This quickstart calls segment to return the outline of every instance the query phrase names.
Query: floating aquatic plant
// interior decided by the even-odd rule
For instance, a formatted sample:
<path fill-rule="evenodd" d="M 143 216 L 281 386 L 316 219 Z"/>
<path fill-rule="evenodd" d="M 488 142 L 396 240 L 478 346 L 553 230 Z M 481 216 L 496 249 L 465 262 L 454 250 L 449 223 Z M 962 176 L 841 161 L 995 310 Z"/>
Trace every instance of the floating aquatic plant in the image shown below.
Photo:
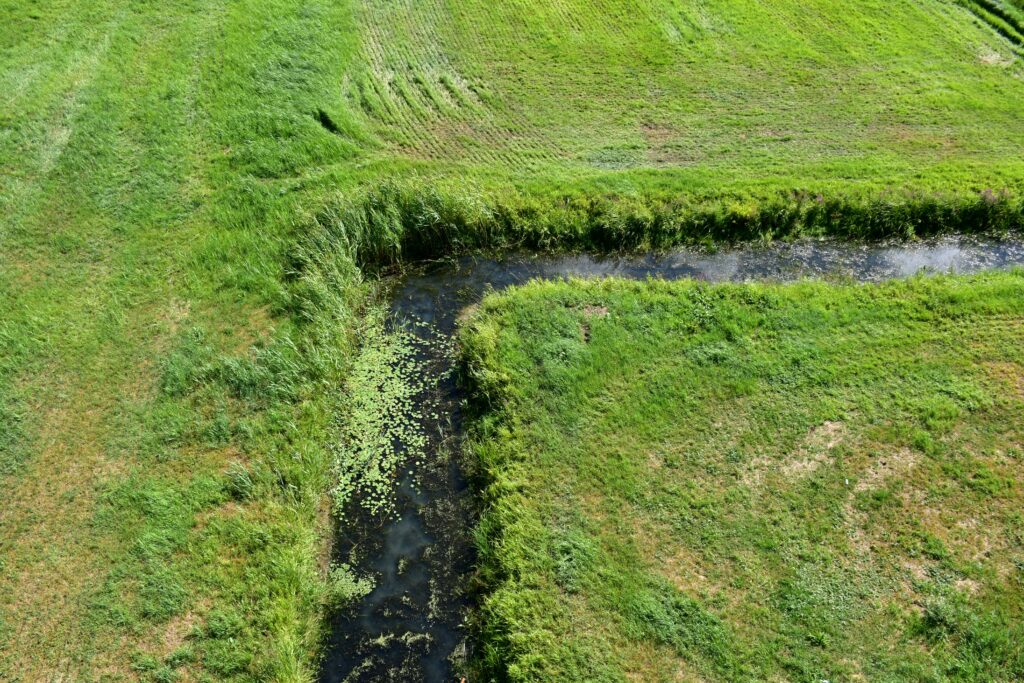
<path fill-rule="evenodd" d="M 334 493 L 335 510 L 341 517 L 353 502 L 372 515 L 394 514 L 393 490 L 401 470 L 407 466 L 411 472 L 429 460 L 427 450 L 430 441 L 425 419 L 440 419 L 433 390 L 451 371 L 452 342 L 421 321 L 408 321 L 407 326 L 377 324 L 370 327 L 366 341 L 347 384 L 350 408 L 336 453 L 337 478 Z"/>

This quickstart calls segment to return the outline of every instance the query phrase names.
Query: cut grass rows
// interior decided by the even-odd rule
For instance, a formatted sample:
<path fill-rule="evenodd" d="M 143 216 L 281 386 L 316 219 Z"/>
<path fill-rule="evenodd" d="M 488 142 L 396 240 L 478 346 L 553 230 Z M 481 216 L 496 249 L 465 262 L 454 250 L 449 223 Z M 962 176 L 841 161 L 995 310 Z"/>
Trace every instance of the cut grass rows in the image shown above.
<path fill-rule="evenodd" d="M 1011 5 L 1002 3 L 997 0 L 971 0 L 968 5 L 974 13 L 1015 46 L 1015 51 L 1019 55 L 1024 47 L 1024 15 L 1016 8 Z"/>
<path fill-rule="evenodd" d="M 908 183 L 900 162 L 912 160 L 919 175 L 935 162 L 955 154 L 963 164 L 975 145 L 991 162 L 1020 144 L 1003 138 L 1004 133 L 1018 134 L 1007 110 L 998 115 L 987 103 L 983 127 L 1000 126 L 1000 134 L 985 136 L 971 110 L 989 96 L 976 97 L 985 89 L 1019 88 L 1019 62 L 1001 37 L 973 23 L 966 9 L 954 3 L 934 2 L 890 7 L 868 2 L 838 11 L 829 3 L 776 2 L 755 6 L 724 1 L 687 9 L 655 0 L 629 7 L 577 0 L 539 6 L 526 1 L 505 6 L 434 1 L 407 6 L 368 4 L 361 13 L 366 73 L 389 88 L 389 81 L 409 83 L 418 75 L 448 73 L 488 92 L 486 115 L 466 109 L 453 116 L 432 103 L 429 89 L 409 87 L 400 126 L 377 120 L 369 128 L 384 141 L 402 139 L 397 155 L 434 162 L 417 166 L 444 174 L 445 163 L 474 166 L 481 177 L 523 172 L 562 181 L 569 168 L 581 173 L 658 167 L 672 169 L 677 182 L 693 181 L 697 165 L 741 174 L 785 168 L 789 174 L 821 177 L 822 164 L 852 180 Z M 960 78 L 982 85 L 969 102 L 958 95 Z M 926 46 L 917 39 L 924 33 L 932 39 Z"/>

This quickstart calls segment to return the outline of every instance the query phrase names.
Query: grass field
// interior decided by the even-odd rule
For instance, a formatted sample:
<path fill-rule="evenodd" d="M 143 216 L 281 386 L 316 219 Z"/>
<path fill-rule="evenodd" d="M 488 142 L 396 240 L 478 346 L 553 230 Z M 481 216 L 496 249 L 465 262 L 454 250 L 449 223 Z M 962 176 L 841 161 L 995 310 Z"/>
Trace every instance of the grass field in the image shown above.
<path fill-rule="evenodd" d="M 1000 0 L 899 3 L 776 0 L 755 4 L 722 0 L 694 3 L 648 0 L 628 4 L 590 0 L 494 3 L 434 1 L 362 4 L 353 12 L 359 41 L 336 104 L 317 113 L 326 127 L 362 150 L 359 173 L 373 191 L 348 223 L 386 224 L 396 243 L 387 249 L 420 256 L 439 245 L 545 247 L 563 245 L 608 248 L 661 246 L 682 241 L 828 233 L 843 236 L 911 235 L 946 229 L 1001 229 L 1020 223 L 1023 131 L 1017 109 L 1022 96 L 1021 44 L 1024 10 Z"/>
<path fill-rule="evenodd" d="M 778 0 L 755 4 L 721 0 L 697 3 L 650 0 L 626 4 L 598 0 L 518 1 L 509 3 L 431 1 L 393 3 L 374 1 L 362 4 L 357 15 L 362 45 L 344 84 L 345 104 L 358 131 L 368 133 L 386 160 L 402 160 L 426 173 L 449 173 L 552 191 L 581 183 L 635 190 L 686 186 L 690 192 L 833 191 L 853 192 L 859 188 L 971 189 L 1020 183 L 1019 150 L 1024 139 L 1017 108 L 1022 89 L 1018 36 L 1024 13 L 1001 2 L 1006 19 L 993 18 L 977 3 L 933 2 L 907 3 Z M 982 17 L 1014 27 L 1003 36 Z M 634 170 L 609 177 L 607 170 Z"/>
<path fill-rule="evenodd" d="M 354 3 L 338 0 L 191 0 L 175 3 L 62 0 L 0 0 L 0 636 L 0 680 L 309 680 L 315 673 L 324 611 L 357 580 L 341 571 L 326 580 L 330 493 L 352 450 L 335 444 L 353 419 L 350 378 L 386 355 L 361 346 L 382 326 L 379 280 L 363 275 L 382 264 L 478 246 L 637 246 L 693 240 L 828 232 L 858 236 L 1019 227 L 1022 212 L 1020 7 L 992 0 L 967 4 L 930 0 L 893 7 L 873 1 L 678 4 L 648 0 L 627 16 L 616 3 Z"/>
<path fill-rule="evenodd" d="M 1015 681 L 1024 676 L 1021 623 L 1024 609 L 1024 536 L 1021 532 L 1024 384 L 1024 271 L 1007 274 L 913 279 L 880 285 L 720 285 L 621 281 L 534 283 L 486 299 L 462 334 L 480 416 L 476 422 L 474 454 L 485 489 L 486 510 L 479 535 L 483 577 L 490 590 L 480 611 L 484 663 L 514 681 L 573 680 Z"/>
<path fill-rule="evenodd" d="M 296 176 L 349 158 L 352 152 L 306 113 L 343 77 L 347 14 L 338 4 L 278 1 L 154 3 L 0 1 L 0 339 L 0 681 L 237 680 L 307 680 L 315 669 L 324 587 L 320 572 L 332 456 L 328 451 L 340 386 L 362 325 L 349 304 L 364 306 L 369 292 L 342 252 L 316 265 L 317 247 L 299 248 L 300 200 Z M 268 167 L 293 177 L 277 182 L 258 177 Z"/>
<path fill-rule="evenodd" d="M 1004 230 L 1021 224 L 1024 132 L 1017 111 L 1021 98 L 1024 9 L 1005 0 L 935 0 L 907 3 L 776 0 L 755 4 L 722 0 L 694 3 L 648 0 L 628 4 L 590 0 L 494 3 L 433 0 L 425 2 L 366 2 L 353 8 L 354 50 L 337 93 L 314 112 L 322 127 L 359 151 L 350 178 L 362 187 L 322 217 L 380 238 L 368 248 L 375 260 L 429 256 L 453 247 L 524 247 L 649 248 L 691 241 L 829 234 L 847 237 L 909 236 L 945 230 Z"/>

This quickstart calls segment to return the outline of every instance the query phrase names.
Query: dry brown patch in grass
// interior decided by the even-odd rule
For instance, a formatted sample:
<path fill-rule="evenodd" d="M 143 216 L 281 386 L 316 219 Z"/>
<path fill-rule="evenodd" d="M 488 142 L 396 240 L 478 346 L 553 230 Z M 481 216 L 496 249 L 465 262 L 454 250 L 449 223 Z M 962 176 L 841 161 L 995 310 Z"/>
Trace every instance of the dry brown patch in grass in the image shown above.
<path fill-rule="evenodd" d="M 265 306 L 250 309 L 244 323 L 240 325 L 231 325 L 225 328 L 222 324 L 222 333 L 226 334 L 227 352 L 237 355 L 245 355 L 260 341 L 268 339 L 274 328 L 273 316 L 269 307 Z"/>
<path fill-rule="evenodd" d="M 105 575 L 105 563 L 99 550 L 103 541 L 90 531 L 89 522 L 95 510 L 97 492 L 123 472 L 123 464 L 104 455 L 104 407 L 97 404 L 87 386 L 78 388 L 72 398 L 46 410 L 36 444 L 38 452 L 23 472 L 8 483 L 0 513 L 0 537 L 6 562 L 5 571 L 0 580 L 0 594 L 8 599 L 0 607 L 6 623 L 17 624 L 6 646 L 13 655 L 9 670 L 22 672 L 24 680 L 57 680 L 69 673 L 61 663 L 84 639 L 79 629 L 87 595 Z M 110 662 L 92 662 L 93 668 L 102 668 Z"/>
<path fill-rule="evenodd" d="M 845 423 L 827 421 L 810 430 L 803 443 L 795 453 L 795 457 L 782 465 L 782 473 L 786 478 L 808 476 L 829 458 L 832 450 L 840 443 L 846 432 Z"/>
<path fill-rule="evenodd" d="M 39 277 L 37 269 L 32 263 L 7 256 L 5 258 L 6 262 L 2 264 L 3 268 L 0 271 L 0 279 L 8 281 L 23 291 L 27 291 L 36 284 Z"/>
<path fill-rule="evenodd" d="M 812 428 L 805 437 L 802 443 L 789 454 L 781 460 L 765 457 L 754 458 L 744 473 L 743 480 L 746 485 L 752 487 L 761 485 L 770 471 L 777 470 L 785 480 L 804 478 L 812 474 L 830 458 L 832 450 L 842 442 L 847 432 L 846 423 L 827 421 Z"/>
<path fill-rule="evenodd" d="M 649 146 L 655 146 L 664 144 L 675 138 L 677 135 L 675 128 L 669 125 L 648 122 L 641 125 L 641 132 Z"/>
<path fill-rule="evenodd" d="M 906 475 L 917 465 L 921 457 L 920 453 L 907 448 L 902 448 L 888 455 L 882 455 L 875 459 L 862 473 L 854 487 L 854 491 L 859 493 L 875 489 L 893 477 Z"/>
<path fill-rule="evenodd" d="M 225 317 L 222 311 L 208 307 L 193 307 L 190 302 L 179 300 L 172 300 L 159 312 L 167 326 L 168 333 L 162 335 L 158 342 L 163 349 L 186 321 L 209 332 L 210 339 L 218 352 L 222 354 L 243 357 L 252 352 L 254 346 L 271 338 L 275 326 L 274 316 L 269 306 L 253 307 L 239 310 L 237 315 Z"/>
<path fill-rule="evenodd" d="M 969 515 L 955 506 L 929 504 L 926 492 L 912 489 L 901 496 L 906 507 L 923 530 L 941 540 L 950 553 L 964 561 L 993 566 L 998 574 L 1002 566 L 1013 564 L 1010 556 L 1011 544 L 1000 519 L 1004 514 L 995 502 L 988 508 Z"/>
<path fill-rule="evenodd" d="M 184 480 L 194 477 L 198 472 L 225 475 L 233 464 L 248 465 L 253 459 L 246 453 L 233 446 L 213 449 L 201 446 L 187 446 L 177 449 L 178 457 L 161 464 L 161 472 L 168 475 Z M 234 398 L 227 402 L 230 407 L 234 404 Z"/>
<path fill-rule="evenodd" d="M 690 683 L 703 683 L 706 679 L 694 670 L 691 664 L 679 656 L 669 647 L 656 645 L 649 642 L 631 642 L 628 650 L 629 658 L 624 664 L 624 673 L 626 680 L 641 683 L 648 683 L 652 681 L 676 681 Z"/>
<path fill-rule="evenodd" d="M 830 450 L 839 444 L 846 434 L 846 426 L 843 422 L 827 421 L 816 427 L 812 428 L 808 434 L 804 446 L 805 449 L 821 449 Z"/>
<path fill-rule="evenodd" d="M 585 320 L 580 323 L 580 335 L 584 342 L 589 343 L 591 336 L 591 327 L 589 319 L 596 317 L 606 317 L 608 314 L 608 308 L 603 306 L 598 306 L 586 305 L 583 310 Z"/>
<path fill-rule="evenodd" d="M 196 514 L 193 526 L 193 530 L 199 533 L 203 532 L 211 523 L 215 523 L 220 520 L 226 520 L 236 516 L 244 514 L 244 508 L 236 502 L 230 501 L 219 506 L 209 509 L 203 510 Z"/>
<path fill-rule="evenodd" d="M 845 667 L 850 670 L 849 678 L 848 680 L 857 682 L 868 680 L 862 670 L 862 666 L 860 660 L 850 657 L 840 660 Z"/>
<path fill-rule="evenodd" d="M 870 571 L 878 555 L 885 551 L 888 542 L 870 533 L 868 529 L 869 525 L 869 514 L 854 508 L 854 498 L 852 491 L 847 497 L 843 507 L 843 517 L 848 549 L 846 556 L 848 563 L 862 571 Z"/>
<path fill-rule="evenodd" d="M 1009 66 L 1014 62 L 1014 58 L 1005 56 L 988 46 L 984 46 L 978 54 L 978 59 L 980 63 L 991 66 L 1005 67 Z"/>
<path fill-rule="evenodd" d="M 954 512 L 935 507 L 927 501 L 927 494 L 922 491 L 916 491 L 913 496 L 903 495 L 904 506 L 909 510 L 918 523 L 921 529 L 939 539 L 944 543 L 948 540 L 948 531 L 954 522 Z"/>
<path fill-rule="evenodd" d="M 203 619 L 195 612 L 191 610 L 172 619 L 167 625 L 164 631 L 163 638 L 161 643 L 164 656 L 171 654 L 183 645 L 187 637 L 192 633 L 196 626 Z"/>
<path fill-rule="evenodd" d="M 705 593 L 717 593 L 720 587 L 709 581 L 701 562 L 701 558 L 689 548 L 677 548 L 661 565 L 659 573 L 681 591 L 691 596 L 699 596 Z"/>
<path fill-rule="evenodd" d="M 160 658 L 164 658 L 178 650 L 184 645 L 187 638 L 194 632 L 203 621 L 205 616 L 209 609 L 209 600 L 202 600 L 196 607 L 174 617 L 162 627 L 162 635 L 156 639 L 159 645 L 157 654 Z"/>
<path fill-rule="evenodd" d="M 173 336 L 178 332 L 182 323 L 189 315 L 191 311 L 191 303 L 185 300 L 175 298 L 168 301 L 164 317 L 168 325 L 168 336 Z"/>
<path fill-rule="evenodd" d="M 0 581 L 0 612 L 5 622 L 18 625 L 7 644 L 14 656 L 4 664 L 23 676 L 23 680 L 79 680 L 85 671 L 119 680 L 130 670 L 129 651 L 113 642 L 97 643 L 98 638 L 110 640 L 115 636 L 86 632 L 83 620 L 92 593 L 100 588 L 109 570 L 109 556 L 119 551 L 118 543 L 91 525 L 100 493 L 127 474 L 130 460 L 112 456 L 106 451 L 113 416 L 123 413 L 125 404 L 141 404 L 149 399 L 154 390 L 152 363 L 147 359 L 132 365 L 112 364 L 109 382 L 97 387 L 87 379 L 93 368 L 65 371 L 55 370 L 29 378 L 25 386 L 38 398 L 31 408 L 40 417 L 33 447 L 35 453 L 22 472 L 9 480 L 0 512 L 0 541 L 7 563 Z M 188 305 L 178 301 L 160 311 L 159 318 L 172 328 L 188 315 Z M 83 665 L 81 648 L 100 653 Z M 163 331 L 152 341 L 159 346 L 167 337 Z M 107 357 L 99 356 L 93 361 L 102 364 Z"/>
<path fill-rule="evenodd" d="M 905 571 L 908 578 L 915 582 L 923 582 L 929 579 L 928 563 L 922 559 L 916 558 L 905 558 L 902 563 L 902 566 Z"/>
<path fill-rule="evenodd" d="M 995 518 L 962 517 L 948 533 L 947 541 L 957 553 L 970 561 L 979 563 L 986 562 L 995 557 L 1002 556 L 1008 551 L 1009 547 L 1001 528 Z"/>
<path fill-rule="evenodd" d="M 273 328 L 274 324 L 274 319 L 270 306 L 261 306 L 249 309 L 247 319 L 246 329 L 255 334 L 250 340 L 252 344 L 259 339 L 261 333 Z"/>
<path fill-rule="evenodd" d="M 1011 362 L 985 362 L 983 366 L 987 374 L 1008 390 L 1009 394 L 1014 398 L 1018 400 L 1024 400 L 1024 368 L 1017 363 Z"/>
<path fill-rule="evenodd" d="M 932 149 L 953 150 L 960 146 L 958 141 L 950 136 L 933 132 L 926 128 L 898 124 L 896 125 L 884 126 L 880 129 L 882 134 L 896 145 L 904 148 L 917 149 Z"/>
<path fill-rule="evenodd" d="M 608 519 L 608 515 L 605 509 L 605 497 L 600 493 L 595 490 L 589 490 L 580 494 L 578 499 L 580 503 L 581 513 L 588 519 L 594 520 L 600 524 Z"/>
<path fill-rule="evenodd" d="M 679 133 L 673 126 L 650 123 L 641 125 L 641 132 L 646 144 L 646 161 L 651 165 L 656 166 L 685 164 L 695 162 L 693 153 L 683 149 Z"/>
<path fill-rule="evenodd" d="M 191 636 L 198 631 L 210 610 L 211 602 L 207 597 L 196 602 L 194 607 L 179 615 L 172 617 L 169 621 L 154 628 L 134 644 L 153 657 L 162 660 L 180 650 Z M 198 679 L 196 673 L 189 664 L 176 670 L 177 678 L 174 679 L 180 683 L 189 683 Z M 118 674 L 112 670 L 107 672 L 116 680 L 122 680 L 124 673 Z"/>
<path fill-rule="evenodd" d="M 862 523 L 865 516 L 853 514 L 848 511 L 847 520 L 853 522 L 851 531 L 848 534 L 848 541 L 854 558 L 863 561 L 867 561 L 874 550 L 874 546 L 871 539 L 863 528 Z"/>
<path fill-rule="evenodd" d="M 851 565 L 865 571 L 870 571 L 879 557 L 892 550 L 892 538 L 884 531 L 880 536 L 871 532 L 871 514 L 858 509 L 854 505 L 856 497 L 854 493 L 869 490 L 873 486 L 862 482 L 847 488 L 848 494 L 843 506 L 843 517 L 848 547 L 847 557 Z M 901 586 L 901 597 L 897 600 L 901 604 L 908 604 L 917 598 L 913 588 L 913 582 L 927 579 L 927 570 L 923 561 L 915 558 L 906 558 L 899 561 L 903 571 L 898 571 L 898 581 Z M 869 465 L 867 479 L 875 483 L 880 482 L 887 478 L 889 472 L 887 467 L 874 468 Z"/>
<path fill-rule="evenodd" d="M 630 526 L 633 536 L 637 541 L 637 547 L 649 564 L 651 572 L 665 579 L 683 593 L 695 599 L 701 599 L 705 596 L 718 595 L 727 588 L 715 579 L 709 576 L 710 572 L 699 552 L 691 548 L 667 541 L 672 538 L 671 530 L 665 526 L 639 516 L 634 516 Z M 742 597 L 728 593 L 730 604 L 737 604 L 742 601 Z"/>
<path fill-rule="evenodd" d="M 652 470 L 660 470 L 664 464 L 662 455 L 655 451 L 649 451 L 647 455 L 647 463 Z"/>

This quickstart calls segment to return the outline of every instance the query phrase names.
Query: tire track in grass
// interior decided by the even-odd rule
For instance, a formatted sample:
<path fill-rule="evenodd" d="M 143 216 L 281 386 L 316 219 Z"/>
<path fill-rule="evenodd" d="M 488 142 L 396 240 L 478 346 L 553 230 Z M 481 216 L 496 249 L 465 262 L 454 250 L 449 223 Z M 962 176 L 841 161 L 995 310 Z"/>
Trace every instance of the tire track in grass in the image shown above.
<path fill-rule="evenodd" d="M 532 137 L 527 119 L 523 114 L 505 107 L 497 110 L 479 93 L 483 90 L 450 61 L 447 52 L 435 37 L 439 30 L 429 29 L 452 23 L 457 8 L 448 9 L 442 1 L 435 1 L 402 8 L 425 20 L 411 28 L 411 34 L 400 40 L 398 30 L 388 31 L 397 23 L 389 19 L 393 14 L 389 5 L 371 4 L 364 7 L 362 21 L 366 29 L 363 53 L 371 81 L 382 83 L 385 94 L 380 99 L 393 104 L 391 117 L 379 116 L 371 104 L 360 104 L 360 109 L 380 125 L 399 127 L 411 132 L 406 143 L 411 153 L 433 159 L 457 158 L 468 161 L 486 163 L 500 159 L 514 166 L 519 157 L 549 158 L 543 146 L 525 142 Z M 484 144 L 468 144 L 458 138 L 465 135 Z M 510 150 L 506 156 L 498 157 L 502 148 Z M 394 135 L 379 131 L 386 138 L 394 139 Z"/>
<path fill-rule="evenodd" d="M 981 136 L 942 106 L 934 108 L 944 125 L 932 125 L 911 100 L 923 88 L 919 62 L 950 59 L 950 46 L 969 52 L 981 19 L 966 20 L 965 0 L 954 3 L 914 2 L 888 11 L 866 2 L 839 14 L 825 3 L 800 3 L 790 0 L 741 7 L 719 0 L 681 9 L 665 0 L 647 0 L 628 6 L 608 0 L 561 0 L 541 6 L 527 0 L 496 4 L 479 1 L 425 0 L 419 3 L 371 0 L 358 11 L 363 32 L 363 69 L 382 78 L 397 111 L 395 117 L 382 116 L 368 96 L 361 107 L 373 131 L 404 157 L 444 162 L 499 165 L 511 173 L 545 163 L 586 167 L 644 167 L 755 164 L 772 171 L 797 164 L 820 165 L 840 156 L 847 165 L 866 152 L 885 156 L 889 149 L 926 159 L 946 156 L 942 141 L 964 137 L 982 147 Z M 652 153 L 641 124 L 648 119 L 676 134 L 674 144 L 690 150 Z M 901 27 L 916 23 L 936 40 L 914 46 Z M 1000 0 L 981 0 L 1002 8 L 1005 16 L 1018 11 Z M 715 64 L 712 80 L 700 78 Z M 766 24 L 776 27 L 770 36 L 761 31 Z"/>
<path fill-rule="evenodd" d="M 1001 5 L 995 0 L 962 0 L 961 4 L 985 26 L 1001 37 L 1008 43 L 1011 50 L 1019 57 L 1024 57 L 1024 17 L 1018 17 L 1016 11 Z"/>

